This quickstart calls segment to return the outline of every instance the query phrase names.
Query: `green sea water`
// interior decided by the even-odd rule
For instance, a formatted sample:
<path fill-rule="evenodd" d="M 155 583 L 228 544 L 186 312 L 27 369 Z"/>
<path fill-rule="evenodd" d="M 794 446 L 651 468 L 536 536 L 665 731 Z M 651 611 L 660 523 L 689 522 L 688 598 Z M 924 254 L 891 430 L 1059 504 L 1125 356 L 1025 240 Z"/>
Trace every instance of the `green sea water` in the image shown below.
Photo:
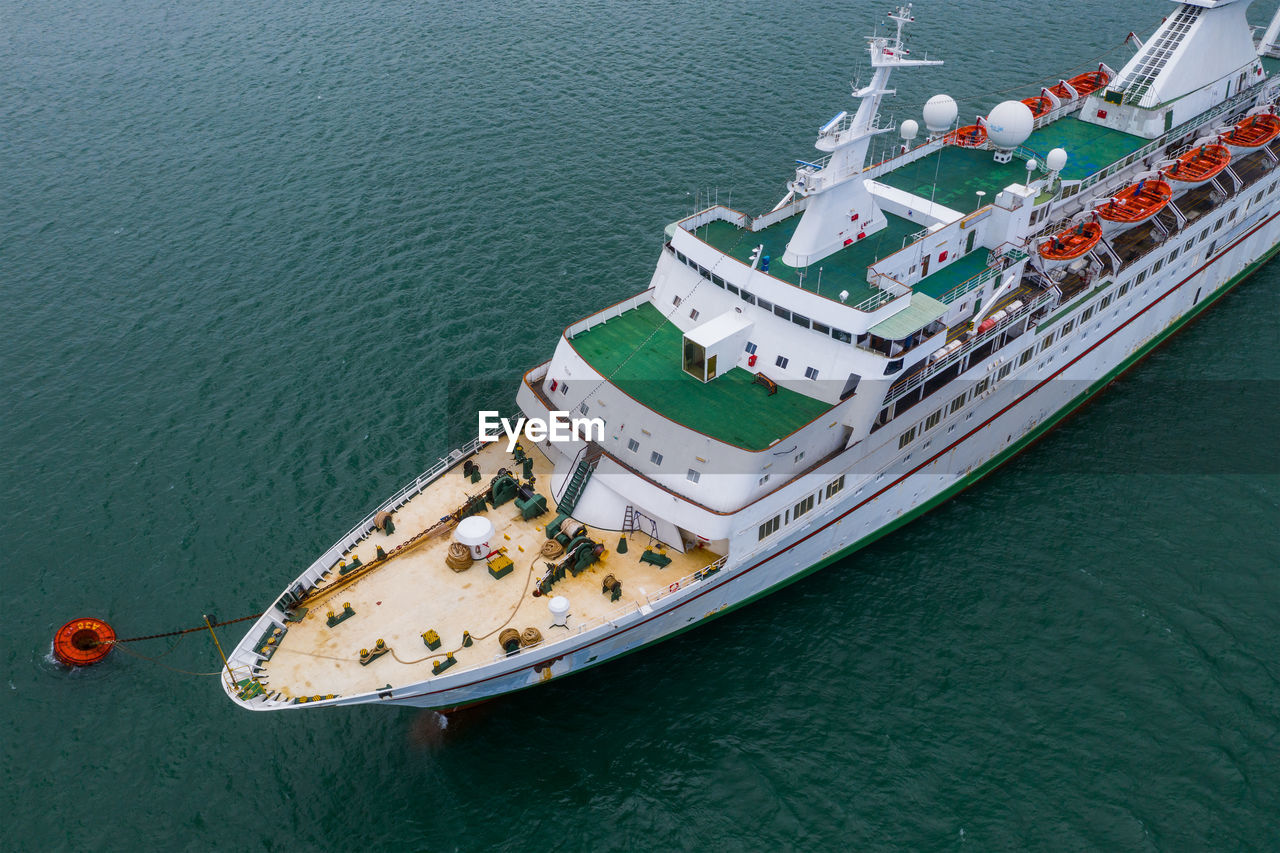
<path fill-rule="evenodd" d="M 75 615 L 103 615 L 127 637 L 254 613 L 375 503 L 445 453 L 478 404 L 508 408 L 521 372 L 546 358 L 564 325 L 646 286 L 664 227 L 709 193 L 753 213 L 776 203 L 794 158 L 810 158 L 815 130 L 848 102 L 849 80 L 867 69 L 861 42 L 889 7 L 855 0 L 518 2 L 175 3 L 170 0 L 8 0 L 0 5 L 0 510 L 4 594 L 0 601 L 0 820 L 6 850 L 946 849 L 1223 850 L 1280 849 L 1280 369 L 1280 263 L 1265 267 L 1074 417 L 988 480 L 875 545 L 756 604 L 634 657 L 454 715 L 376 708 L 252 715 L 231 705 L 211 676 L 218 662 L 206 637 L 140 645 L 94 669 L 67 673 L 48 660 L 52 631 Z M 911 47 L 949 65 L 898 76 L 897 120 L 939 90 L 961 99 L 962 118 L 1103 58 L 1118 69 L 1129 29 L 1146 35 L 1173 6 L 1157 0 L 1078 0 L 1060 17 L 1031 0 L 920 0 Z"/>

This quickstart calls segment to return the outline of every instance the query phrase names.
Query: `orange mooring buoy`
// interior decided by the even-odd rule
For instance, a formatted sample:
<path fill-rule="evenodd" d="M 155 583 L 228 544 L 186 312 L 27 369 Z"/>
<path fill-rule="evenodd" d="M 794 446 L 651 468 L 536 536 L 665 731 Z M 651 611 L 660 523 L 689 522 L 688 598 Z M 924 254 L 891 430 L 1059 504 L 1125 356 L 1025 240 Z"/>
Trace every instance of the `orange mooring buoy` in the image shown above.
<path fill-rule="evenodd" d="M 89 666 L 103 660 L 109 653 L 116 639 L 116 635 L 112 627 L 102 620 L 94 618 L 79 618 L 65 624 L 55 635 L 53 646 L 53 653 L 60 662 L 68 666 L 77 667 Z"/>

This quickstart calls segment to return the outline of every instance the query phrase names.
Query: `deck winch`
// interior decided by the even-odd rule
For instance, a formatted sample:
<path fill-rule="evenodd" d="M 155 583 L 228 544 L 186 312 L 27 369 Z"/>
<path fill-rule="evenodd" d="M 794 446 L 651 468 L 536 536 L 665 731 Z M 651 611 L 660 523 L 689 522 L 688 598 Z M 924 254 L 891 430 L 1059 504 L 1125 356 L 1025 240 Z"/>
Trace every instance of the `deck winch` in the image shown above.
<path fill-rule="evenodd" d="M 603 545 L 591 539 L 587 534 L 587 528 L 575 522 L 575 529 L 572 538 L 562 532 L 554 536 L 555 540 L 564 546 L 565 558 L 557 562 L 545 562 L 547 569 L 538 583 L 533 595 L 548 595 L 554 584 L 569 574 L 577 576 L 599 560 L 605 550 Z"/>

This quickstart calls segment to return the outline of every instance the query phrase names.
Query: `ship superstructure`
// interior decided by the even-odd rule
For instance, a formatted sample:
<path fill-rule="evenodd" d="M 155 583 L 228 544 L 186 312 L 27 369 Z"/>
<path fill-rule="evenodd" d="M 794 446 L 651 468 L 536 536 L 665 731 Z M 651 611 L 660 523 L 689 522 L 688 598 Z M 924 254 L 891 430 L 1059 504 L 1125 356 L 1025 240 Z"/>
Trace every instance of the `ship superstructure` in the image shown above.
<path fill-rule="evenodd" d="M 800 161 L 777 207 L 757 217 L 716 205 L 671 225 L 648 289 L 567 326 L 551 359 L 524 374 L 516 401 L 525 417 L 550 421 L 558 411 L 601 422 L 600 431 L 568 441 L 476 442 L 453 452 L 356 526 L 289 586 L 230 655 L 226 689 L 238 703 L 256 710 L 371 702 L 452 708 L 577 672 L 689 628 L 855 551 L 971 484 L 1042 433 L 1272 255 L 1280 241 L 1276 51 L 1280 15 L 1256 45 L 1245 15 L 1250 0 L 1182 1 L 1118 72 L 1102 63 L 965 123 L 948 97 L 931 98 L 918 122 L 883 126 L 878 114 L 893 72 L 942 63 L 913 56 L 903 33 L 913 19 L 910 5 L 891 13 L 891 34 L 869 39 L 872 79 L 853 93 L 857 108 L 834 116 L 818 132 L 819 159 Z"/>

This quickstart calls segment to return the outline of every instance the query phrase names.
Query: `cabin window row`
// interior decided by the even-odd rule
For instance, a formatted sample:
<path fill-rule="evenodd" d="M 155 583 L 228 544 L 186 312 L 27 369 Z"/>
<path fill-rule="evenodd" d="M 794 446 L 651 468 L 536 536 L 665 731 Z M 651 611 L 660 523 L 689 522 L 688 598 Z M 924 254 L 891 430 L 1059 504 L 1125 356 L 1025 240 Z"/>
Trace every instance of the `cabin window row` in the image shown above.
<path fill-rule="evenodd" d="M 680 262 L 688 266 L 714 285 L 735 295 L 747 303 L 755 305 L 803 328 L 811 329 L 843 343 L 853 343 L 853 335 L 846 331 L 828 325 L 754 295 L 750 292 L 726 281 L 668 244 L 668 248 L 672 251 Z"/>
<path fill-rule="evenodd" d="M 803 498 L 792 507 L 781 514 L 776 515 L 759 526 L 758 531 L 758 540 L 762 541 L 777 532 L 781 527 L 794 521 L 806 515 L 824 500 L 828 500 L 842 491 L 845 485 L 845 474 L 829 483 L 822 489 Z"/>

